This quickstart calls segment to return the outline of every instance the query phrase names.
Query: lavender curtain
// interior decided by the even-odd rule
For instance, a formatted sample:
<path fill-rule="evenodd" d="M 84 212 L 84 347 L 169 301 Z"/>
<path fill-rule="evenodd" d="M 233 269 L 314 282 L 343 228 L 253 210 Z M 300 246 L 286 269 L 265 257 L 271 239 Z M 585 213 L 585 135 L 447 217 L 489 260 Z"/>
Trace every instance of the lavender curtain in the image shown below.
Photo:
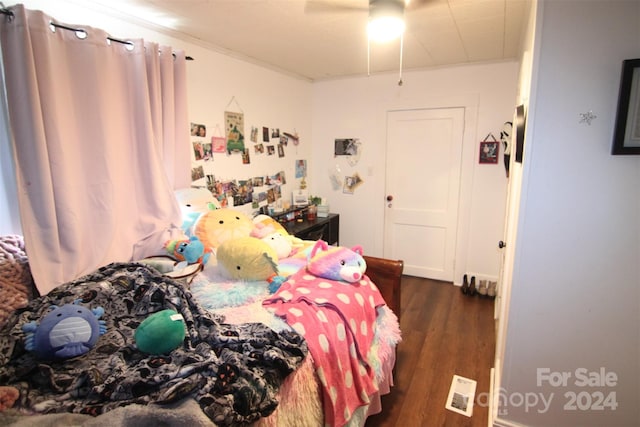
<path fill-rule="evenodd" d="M 130 260 L 161 252 L 163 243 L 180 224 L 180 211 L 172 190 L 189 185 L 189 133 L 186 106 L 185 54 L 138 39 L 126 44 L 108 40 L 108 34 L 100 29 L 75 25 L 68 26 L 85 30 L 80 35 L 76 32 L 50 25 L 54 19 L 39 11 L 32 11 L 16 4 L 11 20 L 0 15 L 0 34 L 9 119 L 9 131 L 13 151 L 21 224 L 32 273 L 39 290 L 43 295 L 59 284 L 75 278 L 109 262 Z"/>

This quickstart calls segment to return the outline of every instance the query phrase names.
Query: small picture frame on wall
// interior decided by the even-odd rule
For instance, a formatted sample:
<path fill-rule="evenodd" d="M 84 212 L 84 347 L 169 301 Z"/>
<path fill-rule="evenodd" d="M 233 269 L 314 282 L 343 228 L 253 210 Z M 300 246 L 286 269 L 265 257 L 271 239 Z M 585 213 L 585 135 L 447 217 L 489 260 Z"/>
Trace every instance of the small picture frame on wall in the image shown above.
<path fill-rule="evenodd" d="M 619 155 L 640 154 L 640 59 L 628 59 L 623 61 L 617 111 L 612 149 L 612 155 Z"/>
<path fill-rule="evenodd" d="M 498 164 L 499 141 L 490 133 L 484 140 L 480 142 L 479 157 L 479 164 Z"/>

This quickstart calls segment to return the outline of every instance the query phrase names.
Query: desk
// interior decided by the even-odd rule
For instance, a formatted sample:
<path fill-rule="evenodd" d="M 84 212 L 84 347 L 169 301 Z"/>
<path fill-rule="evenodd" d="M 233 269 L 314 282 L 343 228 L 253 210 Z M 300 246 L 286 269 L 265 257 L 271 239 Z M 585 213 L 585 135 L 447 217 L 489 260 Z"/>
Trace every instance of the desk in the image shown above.
<path fill-rule="evenodd" d="M 288 233 L 304 240 L 317 240 L 321 239 L 326 241 L 329 245 L 339 245 L 339 214 L 334 214 L 330 213 L 329 216 L 324 218 L 318 217 L 313 221 L 308 221 L 305 216 L 301 222 L 295 221 L 286 222 L 282 223 L 283 227 L 287 230 Z"/>

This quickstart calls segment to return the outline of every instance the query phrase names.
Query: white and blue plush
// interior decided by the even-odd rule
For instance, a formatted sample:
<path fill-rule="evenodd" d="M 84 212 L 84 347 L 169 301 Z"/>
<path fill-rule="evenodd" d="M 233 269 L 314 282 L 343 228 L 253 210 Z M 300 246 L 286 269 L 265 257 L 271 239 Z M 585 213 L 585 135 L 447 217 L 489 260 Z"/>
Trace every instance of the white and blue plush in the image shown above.
<path fill-rule="evenodd" d="M 66 304 L 60 307 L 53 305 L 53 310 L 44 317 L 39 325 L 34 321 L 27 323 L 21 327 L 26 336 L 25 341 L 25 349 L 34 352 L 38 358 L 45 360 L 52 359 L 65 359 L 79 356 L 89 351 L 95 344 L 100 336 L 106 332 L 106 325 L 104 321 L 99 319 L 104 313 L 104 309 L 100 307 L 90 310 L 80 305 L 78 300 L 71 304 Z"/>

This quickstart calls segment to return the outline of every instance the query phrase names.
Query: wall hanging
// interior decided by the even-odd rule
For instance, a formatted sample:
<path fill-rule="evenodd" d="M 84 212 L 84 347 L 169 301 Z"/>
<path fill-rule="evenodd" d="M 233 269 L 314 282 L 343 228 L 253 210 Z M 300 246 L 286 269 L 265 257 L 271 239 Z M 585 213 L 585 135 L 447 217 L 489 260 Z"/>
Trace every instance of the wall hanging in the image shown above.
<path fill-rule="evenodd" d="M 350 176 L 345 176 L 344 182 L 343 193 L 348 194 L 353 194 L 358 187 L 364 182 L 357 172 Z"/>
<path fill-rule="evenodd" d="M 522 163 L 523 159 L 524 147 L 524 140 L 526 120 L 525 113 L 524 105 L 520 105 L 516 107 L 515 123 L 516 125 L 516 130 L 515 135 L 516 139 L 515 144 L 515 161 L 521 163 Z"/>
<path fill-rule="evenodd" d="M 204 137 L 206 136 L 206 126 L 203 124 L 194 123 L 192 122 L 190 126 L 191 126 L 191 136 Z"/>
<path fill-rule="evenodd" d="M 224 153 L 226 150 L 226 138 L 223 133 L 219 125 L 217 123 L 213 132 L 213 136 L 211 137 L 212 149 L 213 153 Z"/>
<path fill-rule="evenodd" d="M 623 61 L 621 80 L 619 92 L 618 104 L 612 151 L 613 155 L 640 154 L 640 59 L 629 59 Z"/>
<path fill-rule="evenodd" d="M 234 95 L 228 104 L 225 110 L 234 102 L 240 111 L 238 112 L 226 111 L 224 112 L 227 143 L 227 153 L 238 152 L 243 153 L 245 149 L 244 146 L 244 114 Z"/>
<path fill-rule="evenodd" d="M 344 139 L 334 139 L 334 156 L 352 156 L 358 154 L 359 146 L 360 144 L 359 139 L 353 138 L 348 138 Z"/>
<path fill-rule="evenodd" d="M 502 143 L 503 149 L 503 157 L 506 175 L 507 179 L 509 176 L 509 167 L 510 161 L 512 132 L 513 124 L 511 121 L 506 121 L 503 126 L 503 129 L 500 133 L 500 139 Z"/>
<path fill-rule="evenodd" d="M 480 142 L 479 159 L 479 164 L 497 164 L 498 162 L 499 142 L 492 133 L 489 133 L 484 140 Z"/>

